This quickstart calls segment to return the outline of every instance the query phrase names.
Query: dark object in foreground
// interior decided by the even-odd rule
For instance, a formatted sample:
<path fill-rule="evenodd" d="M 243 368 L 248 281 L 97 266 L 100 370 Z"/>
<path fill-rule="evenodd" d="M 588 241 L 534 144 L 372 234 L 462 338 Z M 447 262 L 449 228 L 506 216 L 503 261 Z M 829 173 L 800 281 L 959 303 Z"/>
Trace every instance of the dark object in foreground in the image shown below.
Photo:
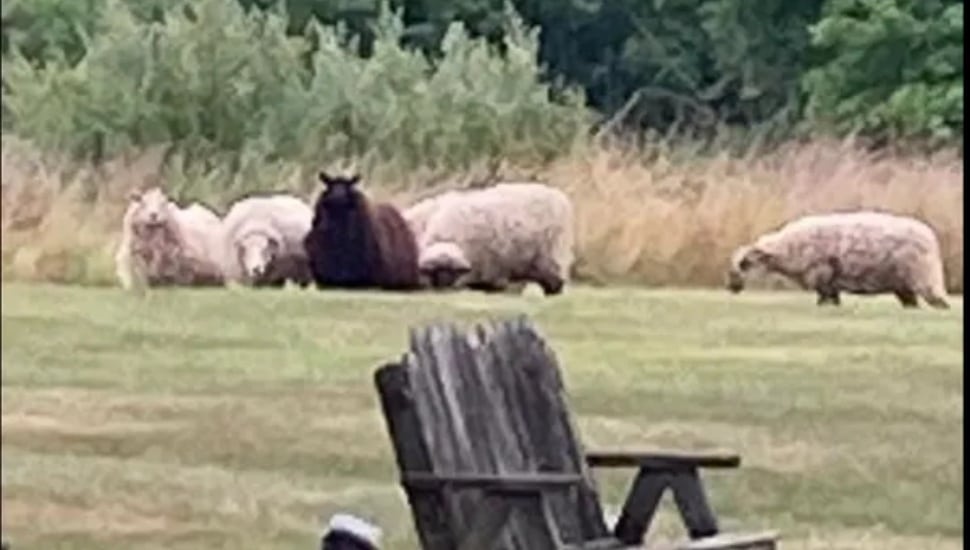
<path fill-rule="evenodd" d="M 775 549 L 775 533 L 723 536 L 708 504 L 698 470 L 702 468 L 733 468 L 741 463 L 737 455 L 583 452 L 568 408 L 556 358 L 529 321 L 523 318 L 477 326 L 467 333 L 450 324 L 412 330 L 410 349 L 399 364 L 387 364 L 378 370 L 375 377 L 397 461 L 423 550 L 511 549 L 515 550 L 639 548 L 665 490 L 670 488 L 692 540 L 678 549 Z M 611 531 L 606 524 L 590 466 L 638 468 L 637 474 L 616 526 Z"/>
<path fill-rule="evenodd" d="M 379 550 L 380 529 L 358 518 L 345 514 L 337 514 L 332 517 L 327 530 L 321 541 L 321 550 Z"/>

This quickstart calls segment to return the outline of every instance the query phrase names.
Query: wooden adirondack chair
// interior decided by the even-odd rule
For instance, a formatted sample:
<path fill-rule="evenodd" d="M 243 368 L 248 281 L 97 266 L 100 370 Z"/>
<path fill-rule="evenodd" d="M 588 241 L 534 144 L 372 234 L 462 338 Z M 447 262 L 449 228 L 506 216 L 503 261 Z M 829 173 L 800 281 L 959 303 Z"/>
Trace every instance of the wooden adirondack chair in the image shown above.
<path fill-rule="evenodd" d="M 424 550 L 536 550 L 639 548 L 664 491 L 671 489 L 691 539 L 677 549 L 775 549 L 776 535 L 772 532 L 748 535 L 723 535 L 708 504 L 698 472 L 702 468 L 734 468 L 741 463 L 736 455 L 583 452 L 568 409 L 556 358 L 530 322 L 524 317 L 477 326 L 467 333 L 454 325 L 442 324 L 410 331 L 410 350 L 399 363 L 383 365 L 374 375 L 404 488 Z M 612 531 L 607 527 L 590 467 L 636 467 L 637 473 L 619 519 Z"/>

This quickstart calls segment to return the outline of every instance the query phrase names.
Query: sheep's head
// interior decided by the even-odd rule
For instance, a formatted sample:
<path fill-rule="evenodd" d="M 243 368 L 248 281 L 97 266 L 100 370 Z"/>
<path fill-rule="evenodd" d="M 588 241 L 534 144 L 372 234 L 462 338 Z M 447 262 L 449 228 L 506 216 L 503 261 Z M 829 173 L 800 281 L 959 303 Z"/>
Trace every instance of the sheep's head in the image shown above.
<path fill-rule="evenodd" d="M 363 194 L 358 188 L 360 177 L 359 173 L 348 176 L 332 176 L 322 171 L 317 175 L 324 188 L 317 202 L 317 208 L 323 208 L 327 211 L 333 211 L 355 209 L 365 200 Z"/>
<path fill-rule="evenodd" d="M 236 246 L 237 257 L 245 277 L 251 281 L 255 281 L 266 275 L 272 262 L 278 257 L 281 251 L 281 243 L 277 238 L 262 232 L 250 232 L 237 241 Z"/>
<path fill-rule="evenodd" d="M 165 225 L 171 220 L 173 204 L 160 188 L 154 187 L 142 192 L 136 191 L 129 194 L 129 200 L 135 207 L 131 222 L 135 228 L 154 229 Z"/>
<path fill-rule="evenodd" d="M 745 245 L 736 249 L 731 258 L 731 263 L 728 275 L 727 288 L 732 292 L 736 293 L 743 290 L 747 273 L 758 267 L 763 267 L 770 258 L 768 254 L 754 245 Z"/>
<path fill-rule="evenodd" d="M 445 288 L 453 286 L 464 276 L 471 271 L 471 265 L 466 256 L 459 246 L 450 242 L 438 242 L 429 246 L 422 251 L 419 258 L 419 269 L 422 275 L 428 278 L 433 288 Z"/>

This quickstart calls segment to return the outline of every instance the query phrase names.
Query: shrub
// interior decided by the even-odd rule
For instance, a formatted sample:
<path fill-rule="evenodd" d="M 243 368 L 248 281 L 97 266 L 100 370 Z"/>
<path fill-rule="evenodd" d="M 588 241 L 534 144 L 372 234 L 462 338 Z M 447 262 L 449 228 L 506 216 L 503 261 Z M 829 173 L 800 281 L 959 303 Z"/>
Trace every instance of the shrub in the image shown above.
<path fill-rule="evenodd" d="M 74 65 L 60 58 L 38 67 L 15 48 L 4 60 L 4 107 L 14 116 L 13 132 L 47 150 L 68 151 L 80 158 L 104 158 L 134 148 L 166 144 L 192 158 L 226 155 L 320 163 L 335 158 L 360 158 L 367 161 L 395 162 L 403 168 L 422 166 L 462 167 L 486 157 L 540 162 L 568 150 L 591 123 L 580 93 L 567 90 L 558 102 L 551 99 L 553 88 L 538 81 L 536 31 L 528 31 L 510 14 L 501 54 L 483 40 L 470 38 L 458 23 L 451 26 L 443 43 L 443 55 L 436 63 L 399 45 L 403 27 L 399 16 L 384 10 L 376 26 L 373 54 L 365 59 L 356 54 L 339 29 L 311 22 L 304 36 L 288 37 L 286 15 L 278 11 L 245 10 L 233 0 L 204 0 L 174 3 L 160 23 L 139 19 L 119 0 L 106 0 L 101 32 L 91 38 L 85 55 Z"/>

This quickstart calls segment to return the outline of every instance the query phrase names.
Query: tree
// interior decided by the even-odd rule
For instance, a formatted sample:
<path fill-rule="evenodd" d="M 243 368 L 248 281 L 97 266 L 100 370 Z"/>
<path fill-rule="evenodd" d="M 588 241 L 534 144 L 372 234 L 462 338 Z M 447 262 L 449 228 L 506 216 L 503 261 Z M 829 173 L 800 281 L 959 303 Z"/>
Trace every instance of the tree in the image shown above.
<path fill-rule="evenodd" d="M 826 4 L 822 20 L 811 28 L 813 46 L 818 49 L 819 63 L 804 76 L 804 86 L 808 96 L 806 114 L 811 122 L 841 132 L 856 132 L 873 137 L 880 143 L 900 139 L 916 139 L 935 144 L 962 140 L 963 120 L 963 6 L 960 0 L 831 0 Z"/>

